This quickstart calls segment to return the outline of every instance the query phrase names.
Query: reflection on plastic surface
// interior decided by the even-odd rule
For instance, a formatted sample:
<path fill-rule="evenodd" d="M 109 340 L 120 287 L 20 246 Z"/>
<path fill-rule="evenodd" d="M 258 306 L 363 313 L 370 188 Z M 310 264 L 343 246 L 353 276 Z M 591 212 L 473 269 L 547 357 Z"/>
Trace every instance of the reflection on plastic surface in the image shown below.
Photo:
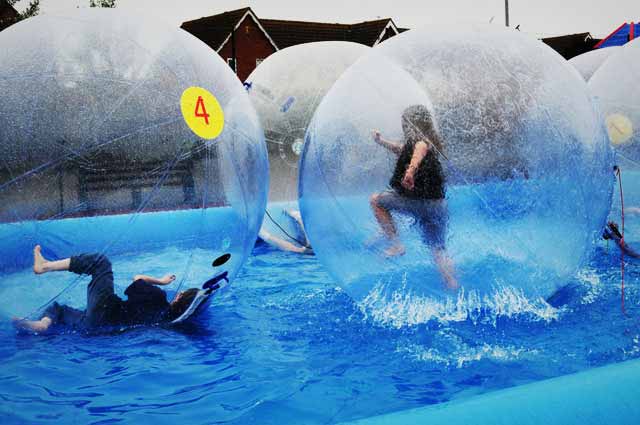
<path fill-rule="evenodd" d="M 608 213 L 612 191 L 611 158 L 604 125 L 585 83 L 566 61 L 538 41 L 516 32 L 483 26 L 454 31 L 414 30 L 393 38 L 370 51 L 345 72 L 322 101 L 307 132 L 300 173 L 300 205 L 305 225 L 315 252 L 345 290 L 355 298 L 380 307 L 380 301 L 407 297 L 439 299 L 452 292 L 443 289 L 444 274 L 451 271 L 468 296 L 480 299 L 510 286 L 530 297 L 547 296 L 564 283 L 584 261 Z M 416 104 L 429 110 L 442 145 L 434 144 L 445 178 L 444 218 L 435 228 L 422 225 L 424 217 L 392 210 L 405 255 L 389 256 L 390 241 L 385 238 L 370 206 L 371 196 L 387 190 L 398 156 L 373 141 L 375 129 L 387 140 L 403 144 L 408 132 L 402 128 L 402 114 Z M 444 244 L 435 243 L 433 233 L 443 232 Z"/>
<path fill-rule="evenodd" d="M 85 10 L 63 16 L 49 14 L 23 21 L 0 33 L 0 200 L 0 245 L 4 254 L 0 266 L 4 272 L 29 265 L 33 244 L 41 244 L 50 258 L 60 258 L 88 251 L 99 251 L 108 255 L 135 254 L 173 246 L 200 251 L 209 264 L 213 255 L 229 251 L 234 255 L 228 270 L 234 276 L 253 246 L 265 206 L 268 173 L 262 129 L 245 91 L 231 70 L 207 46 L 184 31 L 158 24 L 145 18 L 110 10 Z M 181 110 L 181 99 L 186 90 L 194 86 L 211 94 L 210 98 L 200 93 L 194 100 L 193 118 L 217 126 L 212 137 L 199 138 L 188 125 Z M 184 279 L 199 279 L 189 275 L 190 261 L 174 272 Z M 217 110 L 211 99 L 220 103 Z"/>
<path fill-rule="evenodd" d="M 263 125 L 268 149 L 271 184 L 269 194 L 269 212 L 273 221 L 265 215 L 262 229 L 277 238 L 296 244 L 298 243 L 291 236 L 298 232 L 297 226 L 291 222 L 281 208 L 284 202 L 291 210 L 297 210 L 297 189 L 299 157 L 303 149 L 304 135 L 315 110 L 326 93 L 347 67 L 353 63 L 370 48 L 360 44 L 334 41 L 328 42 L 309 43 L 284 49 L 273 54 L 260 64 L 247 80 L 249 94 Z"/>

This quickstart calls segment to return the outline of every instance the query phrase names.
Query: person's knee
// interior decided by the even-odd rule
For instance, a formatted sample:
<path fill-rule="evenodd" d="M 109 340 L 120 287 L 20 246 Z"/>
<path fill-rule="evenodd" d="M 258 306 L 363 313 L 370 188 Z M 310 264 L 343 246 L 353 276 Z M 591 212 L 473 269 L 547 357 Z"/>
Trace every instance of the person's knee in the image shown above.
<path fill-rule="evenodd" d="M 112 265 L 109 259 L 105 255 L 101 254 L 96 254 L 93 261 L 92 267 L 94 271 L 95 272 L 99 271 L 104 272 L 113 270 L 112 269 Z"/>
<path fill-rule="evenodd" d="M 378 193 L 374 193 L 374 194 L 370 196 L 370 204 L 372 208 L 377 209 L 375 208 L 380 208 L 379 202 L 380 200 L 380 194 Z"/>

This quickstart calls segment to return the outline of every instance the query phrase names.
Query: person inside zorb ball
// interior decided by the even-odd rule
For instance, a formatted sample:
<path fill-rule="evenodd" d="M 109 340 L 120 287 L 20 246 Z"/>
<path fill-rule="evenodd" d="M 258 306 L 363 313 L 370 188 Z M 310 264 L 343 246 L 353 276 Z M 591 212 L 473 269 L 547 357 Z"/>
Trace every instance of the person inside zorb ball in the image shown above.
<path fill-rule="evenodd" d="M 374 131 L 374 141 L 397 155 L 398 159 L 389 184 L 391 189 L 372 195 L 371 203 L 375 217 L 385 234 L 393 244 L 384 251 L 387 256 L 404 255 L 405 249 L 398 237 L 396 227 L 390 212 L 395 211 L 403 212 L 412 216 L 420 227 L 421 235 L 426 244 L 431 248 L 435 262 L 449 289 L 457 289 L 458 285 L 455 279 L 451 262 L 446 253 L 446 242 L 447 210 L 445 198 L 445 177 L 438 156 L 442 149 L 442 143 L 435 129 L 431 114 L 425 105 L 412 105 L 402 112 L 402 129 L 404 136 L 404 143 L 385 140 L 378 131 Z"/>
<path fill-rule="evenodd" d="M 266 203 L 268 167 L 264 137 L 255 112 L 240 81 L 221 58 L 199 40 L 184 31 L 141 16 L 105 9 L 79 11 L 63 15 L 49 14 L 22 21 L 0 33 L 0 201 L 0 273 L 3 279 L 0 295 L 6 300 L 4 314 L 39 320 L 48 307 L 58 302 L 82 311 L 81 325 L 147 323 L 160 315 L 173 322 L 194 303 L 168 315 L 162 310 L 137 321 L 135 310 L 156 300 L 155 306 L 164 311 L 189 288 L 197 288 L 197 301 L 202 303 L 216 285 L 205 286 L 212 274 L 224 275 L 218 286 L 225 284 L 235 276 L 254 245 Z M 85 292 L 82 278 L 71 273 L 37 273 L 65 270 L 94 277 Z M 166 278 L 137 279 L 138 285 L 120 285 L 143 273 Z M 123 304 L 113 298 L 127 295 L 141 302 Z M 112 314 L 92 313 L 108 304 L 114 306 Z M 29 284 L 43 283 L 26 298 Z M 51 264 L 52 269 L 35 267 L 38 263 Z M 224 267 L 215 260 L 224 257 Z M 115 320 L 101 320 L 110 314 Z"/>
<path fill-rule="evenodd" d="M 498 296 L 507 289 L 518 296 L 547 297 L 569 280 L 588 257 L 604 226 L 612 195 L 612 157 L 602 119 L 586 84 L 567 62 L 542 43 L 519 32 L 487 26 L 471 26 L 465 29 L 416 29 L 386 41 L 364 55 L 342 75 L 320 104 L 307 131 L 300 173 L 299 200 L 306 229 L 318 257 L 345 290 L 356 300 L 376 304 L 412 298 L 443 300 L 459 287 L 471 299 Z"/>
<path fill-rule="evenodd" d="M 638 242 L 640 235 L 640 178 L 640 77 L 638 73 L 629 70 L 637 70 L 640 65 L 640 40 L 636 39 L 617 48 L 597 70 L 589 81 L 589 86 L 603 113 L 610 141 L 615 153 L 616 165 L 616 175 L 619 180 L 616 189 L 610 218 L 612 222 L 606 232 L 628 256 L 636 257 Z M 627 220 L 621 220 L 621 216 L 626 215 Z"/>

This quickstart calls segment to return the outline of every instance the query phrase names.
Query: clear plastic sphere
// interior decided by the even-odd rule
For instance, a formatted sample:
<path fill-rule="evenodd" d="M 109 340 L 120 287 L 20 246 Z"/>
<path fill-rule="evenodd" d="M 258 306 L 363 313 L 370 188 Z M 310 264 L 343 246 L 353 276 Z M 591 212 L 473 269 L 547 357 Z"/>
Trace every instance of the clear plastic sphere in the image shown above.
<path fill-rule="evenodd" d="M 270 235 L 298 246 L 304 240 L 304 235 L 286 210 L 297 210 L 298 162 L 303 148 L 305 132 L 315 110 L 326 93 L 344 71 L 369 49 L 366 45 L 348 42 L 332 41 L 308 43 L 287 48 L 274 53 L 261 63 L 248 78 L 249 94 L 263 125 L 269 158 L 270 176 L 270 186 L 267 210 L 270 216 L 265 216 L 262 229 Z"/>
<path fill-rule="evenodd" d="M 620 191 L 620 186 L 616 184 L 613 204 L 610 219 L 622 226 L 621 210 L 623 201 L 628 212 L 632 211 L 640 205 L 640 79 L 637 71 L 640 66 L 640 42 L 636 40 L 618 48 L 594 74 L 589 81 L 589 86 L 603 113 L 607 128 L 610 142 L 614 149 L 616 156 L 615 160 L 621 171 L 622 189 L 622 195 Z M 640 236 L 640 221 L 631 213 L 624 224 L 625 240 L 633 246 L 637 246 Z"/>
<path fill-rule="evenodd" d="M 640 66 L 640 43 L 638 39 L 619 48 L 618 52 L 610 57 L 595 73 L 589 81 L 589 86 L 597 99 L 604 115 L 608 130 L 610 140 L 619 158 L 636 162 L 640 161 L 640 77 L 637 70 Z"/>
<path fill-rule="evenodd" d="M 40 243 L 47 258 L 62 258 L 85 252 L 99 252 L 111 256 L 123 254 L 139 255 L 178 249 L 173 270 L 186 287 L 199 286 L 209 275 L 190 273 L 192 265 L 211 271 L 211 260 L 224 252 L 233 254 L 226 268 L 233 277 L 253 247 L 266 204 L 268 166 L 263 134 L 256 114 L 240 81 L 218 55 L 197 39 L 182 30 L 136 16 L 109 10 L 87 10 L 63 16 L 43 15 L 19 23 L 0 33 L 0 234 L 2 273 L 22 270 L 31 264 L 33 246 Z M 147 273 L 152 273 L 156 264 L 148 264 Z"/>
<path fill-rule="evenodd" d="M 441 302 L 456 292 L 456 282 L 469 296 L 479 300 L 507 287 L 526 297 L 548 296 L 571 277 L 585 260 L 605 221 L 611 198 L 611 154 L 603 125 L 586 84 L 566 61 L 542 43 L 518 32 L 481 26 L 460 30 L 411 30 L 372 49 L 344 73 L 321 102 L 307 133 L 300 174 L 300 204 L 305 226 L 318 257 L 353 299 L 369 302 L 423 297 Z M 374 141 L 374 130 L 401 150 L 407 138 L 426 140 L 431 153 L 430 168 L 442 167 L 443 187 L 429 183 L 431 201 L 412 203 L 388 190 L 399 156 Z M 392 215 L 398 238 L 397 245 L 372 209 L 372 195 L 381 195 L 376 204 Z M 446 192 L 444 199 L 435 193 L 438 186 Z"/>
<path fill-rule="evenodd" d="M 569 61 L 578 71 L 587 83 L 593 75 L 611 55 L 616 53 L 621 48 L 617 46 L 613 46 L 611 47 L 596 49 L 577 56 L 569 60 Z"/>

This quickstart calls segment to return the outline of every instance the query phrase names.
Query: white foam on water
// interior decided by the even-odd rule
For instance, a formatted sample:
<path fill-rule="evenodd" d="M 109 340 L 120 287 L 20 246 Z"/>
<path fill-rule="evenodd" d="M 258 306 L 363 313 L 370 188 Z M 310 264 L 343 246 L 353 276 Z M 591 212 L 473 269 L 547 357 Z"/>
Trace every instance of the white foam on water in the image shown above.
<path fill-rule="evenodd" d="M 592 269 L 583 269 L 578 272 L 577 278 L 586 289 L 586 290 L 580 301 L 580 304 L 587 305 L 594 303 L 603 294 L 604 286 L 596 270 Z"/>
<path fill-rule="evenodd" d="M 461 289 L 456 296 L 447 297 L 443 300 L 430 297 L 415 296 L 405 286 L 389 294 L 385 289 L 386 285 L 378 284 L 363 300 L 359 306 L 366 318 L 370 318 L 381 324 L 398 328 L 415 325 L 424 324 L 433 320 L 441 323 L 470 321 L 475 324 L 482 323 L 487 323 L 495 325 L 498 318 L 504 317 L 508 318 L 525 317 L 530 321 L 542 321 L 549 322 L 558 319 L 562 311 L 551 306 L 542 298 L 529 299 L 522 290 L 511 286 L 496 286 L 490 294 L 481 296 L 478 292 Z"/>
<path fill-rule="evenodd" d="M 407 355 L 417 361 L 431 362 L 443 365 L 449 367 L 462 368 L 463 366 L 483 360 L 497 361 L 502 362 L 510 362 L 520 360 L 524 358 L 536 355 L 538 350 L 519 347 L 512 345 L 493 345 L 485 343 L 475 347 L 470 346 L 466 344 L 457 342 L 453 351 L 446 352 L 433 347 L 426 347 L 414 344 L 398 347 L 396 351 Z"/>

